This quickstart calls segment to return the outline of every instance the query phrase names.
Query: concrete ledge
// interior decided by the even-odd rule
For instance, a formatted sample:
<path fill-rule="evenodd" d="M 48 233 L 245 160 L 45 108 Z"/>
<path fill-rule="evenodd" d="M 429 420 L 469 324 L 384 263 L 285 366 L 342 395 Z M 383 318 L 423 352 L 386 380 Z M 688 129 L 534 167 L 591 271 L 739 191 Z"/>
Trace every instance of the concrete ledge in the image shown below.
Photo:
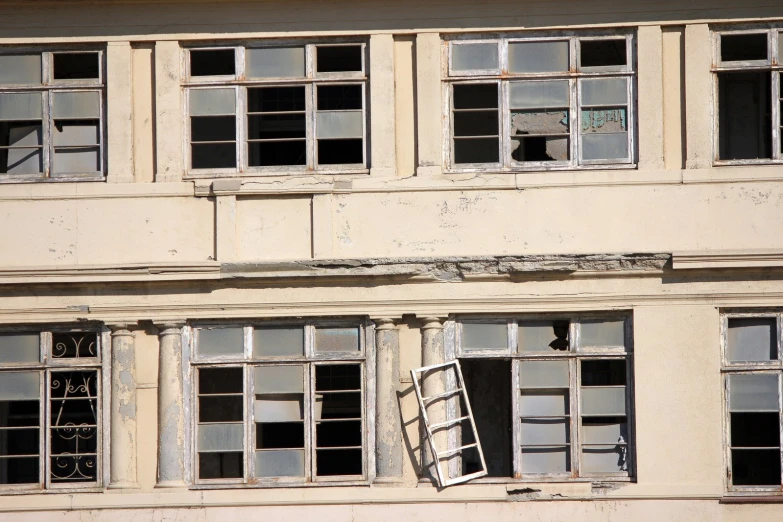
<path fill-rule="evenodd" d="M 703 252 L 689 252 L 673 253 L 672 258 L 672 266 L 673 270 L 694 269 L 731 269 L 754 268 L 776 268 L 783 267 L 783 251 L 775 250 L 768 251 L 760 250 L 748 250 L 740 252 L 725 251 Z"/>

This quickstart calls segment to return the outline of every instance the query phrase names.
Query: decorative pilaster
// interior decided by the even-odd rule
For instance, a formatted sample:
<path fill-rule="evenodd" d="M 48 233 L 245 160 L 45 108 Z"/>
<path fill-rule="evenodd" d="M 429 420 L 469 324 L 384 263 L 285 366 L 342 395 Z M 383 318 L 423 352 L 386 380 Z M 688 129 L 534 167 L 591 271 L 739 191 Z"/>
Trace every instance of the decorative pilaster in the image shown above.
<path fill-rule="evenodd" d="M 443 319 L 435 317 L 423 317 L 421 329 L 422 337 L 422 366 L 428 366 L 443 363 L 445 354 L 444 343 Z M 422 378 L 422 393 L 426 398 L 444 393 L 446 389 L 442 371 L 423 373 Z M 427 403 L 427 415 L 431 425 L 446 421 L 446 400 L 437 400 Z M 437 476 L 433 467 L 435 462 L 426 438 L 422 438 L 422 443 L 425 449 L 422 465 L 422 476 L 433 482 L 437 482 Z M 447 450 L 448 442 L 445 432 L 441 430 L 434 433 L 436 447 L 442 452 Z"/>
<path fill-rule="evenodd" d="M 159 326 L 160 349 L 159 356 L 158 401 L 158 461 L 157 488 L 174 488 L 185 487 L 185 438 L 184 429 L 185 423 L 182 358 L 182 328 L 185 323 L 166 323 Z"/>
<path fill-rule="evenodd" d="M 111 378 L 110 469 L 110 489 L 131 489 L 138 488 L 137 477 L 137 411 L 135 345 L 135 338 L 128 324 L 111 325 Z"/>
<path fill-rule="evenodd" d="M 402 431 L 397 392 L 399 385 L 399 331 L 393 320 L 389 318 L 375 319 L 376 353 L 376 482 L 394 482 L 402 480 Z"/>

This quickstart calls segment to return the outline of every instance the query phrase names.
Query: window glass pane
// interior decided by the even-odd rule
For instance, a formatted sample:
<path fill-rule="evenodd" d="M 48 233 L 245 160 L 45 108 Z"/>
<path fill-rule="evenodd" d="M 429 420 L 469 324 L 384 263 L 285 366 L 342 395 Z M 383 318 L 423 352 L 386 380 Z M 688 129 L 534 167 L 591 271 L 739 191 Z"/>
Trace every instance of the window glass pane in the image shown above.
<path fill-rule="evenodd" d="M 778 397 L 778 376 L 774 374 L 757 374 L 751 375 L 728 375 L 730 389 L 729 402 L 730 411 L 736 412 L 751 411 L 771 411 L 776 412 L 780 409 Z"/>
<path fill-rule="evenodd" d="M 305 90 L 304 86 L 294 86 L 290 87 L 274 87 L 252 88 L 247 88 L 248 106 L 248 112 L 253 113 L 276 112 L 300 112 L 305 111 Z"/>
<path fill-rule="evenodd" d="M 566 80 L 556 80 L 558 81 L 513 82 L 509 84 L 509 99 L 511 108 L 516 109 L 522 109 L 529 108 L 533 109 L 554 108 L 567 108 L 569 105 L 569 82 Z"/>
<path fill-rule="evenodd" d="M 725 62 L 732 61 L 768 60 L 768 41 L 766 33 L 757 33 L 755 34 L 723 34 L 720 36 L 721 60 Z"/>
<path fill-rule="evenodd" d="M 39 334 L 23 334 L 0 334 L 0 363 L 38 362 L 40 359 L 40 338 Z"/>
<path fill-rule="evenodd" d="M 730 361 L 767 361 L 777 359 L 777 330 L 775 318 L 750 318 L 746 319 L 728 319 L 727 356 Z"/>
<path fill-rule="evenodd" d="M 781 482 L 780 449 L 732 449 L 731 453 L 732 463 L 732 483 L 736 486 L 779 486 Z"/>
<path fill-rule="evenodd" d="M 462 323 L 462 350 L 508 350 L 508 329 L 507 324 L 467 323 Z"/>
<path fill-rule="evenodd" d="M 584 134 L 582 137 L 582 158 L 585 160 L 620 159 L 628 159 L 628 137 L 627 133 L 619 133 L 617 134 Z"/>
<path fill-rule="evenodd" d="M 0 150 L 0 173 L 15 174 L 34 174 L 43 172 L 42 156 L 42 152 L 40 148 L 14 148 L 12 149 Z"/>
<path fill-rule="evenodd" d="M 190 50 L 190 70 L 191 76 L 208 76 L 235 75 L 235 66 L 234 49 L 219 49 L 215 50 Z"/>
<path fill-rule="evenodd" d="M 16 401 L 37 400 L 40 398 L 39 377 L 39 372 L 5 372 L 0 375 L 0 401 Z"/>
<path fill-rule="evenodd" d="M 316 129 L 318 138 L 359 138 L 363 137 L 363 113 L 359 111 L 355 112 L 349 111 L 319 111 L 317 114 Z"/>
<path fill-rule="evenodd" d="M 41 119 L 42 115 L 42 98 L 40 93 L 2 93 L 0 96 L 0 120 L 20 120 Z"/>
<path fill-rule="evenodd" d="M 626 41 L 623 37 L 623 39 L 593 40 L 580 40 L 580 46 L 581 50 L 580 59 L 580 64 L 582 68 L 592 68 L 596 70 L 612 70 L 623 69 L 627 64 Z"/>
<path fill-rule="evenodd" d="M 626 415 L 626 408 L 625 395 L 626 391 L 625 387 L 583 387 L 581 390 L 581 400 L 582 414 L 587 415 Z"/>
<path fill-rule="evenodd" d="M 525 417 L 554 416 L 569 415 L 568 398 L 568 394 L 567 390 L 560 391 L 548 390 L 545 392 L 524 390 L 521 395 L 519 405 L 519 415 Z"/>
<path fill-rule="evenodd" d="M 521 431 L 522 443 L 526 445 L 559 444 L 565 444 L 570 442 L 568 430 L 568 419 L 525 419 L 521 421 Z"/>
<path fill-rule="evenodd" d="M 569 351 L 569 341 L 568 337 L 569 329 L 569 321 L 528 321 L 526 322 L 519 322 L 518 333 L 518 340 L 519 352 L 547 352 L 552 350 L 559 351 Z"/>
<path fill-rule="evenodd" d="M 196 169 L 219 168 L 236 168 L 236 143 L 201 144 L 195 143 L 191 145 L 192 152 L 191 161 L 192 168 Z"/>
<path fill-rule="evenodd" d="M 582 422 L 583 444 L 610 444 L 620 442 L 626 443 L 629 441 L 627 425 L 625 417 L 595 417 L 591 418 L 583 418 Z"/>
<path fill-rule="evenodd" d="M 89 118 L 100 118 L 100 93 L 93 91 L 87 92 L 57 92 L 53 93 L 53 106 L 52 110 L 54 118 L 74 118 L 78 119 Z"/>
<path fill-rule="evenodd" d="M 242 368 L 236 367 L 228 368 L 207 368 L 198 370 L 199 380 L 199 394 L 223 394 L 236 393 L 241 394 L 243 391 L 243 372 Z"/>
<path fill-rule="evenodd" d="M 772 159 L 772 145 L 771 141 L 772 123 L 770 116 L 771 88 L 771 73 L 767 71 L 738 72 L 718 73 L 718 95 L 719 107 L 718 111 L 719 153 L 720 159 L 734 160 L 739 159 Z"/>
<path fill-rule="evenodd" d="M 99 122 L 96 120 L 66 120 L 62 121 L 56 121 L 52 130 L 54 146 L 62 146 L 96 145 L 100 143 L 99 128 Z"/>
<path fill-rule="evenodd" d="M 625 337 L 624 320 L 585 320 L 580 322 L 580 348 L 589 347 L 618 346 L 625 346 Z"/>
<path fill-rule="evenodd" d="M 320 73 L 337 72 L 362 72 L 362 45 L 349 45 L 347 46 L 317 46 L 316 51 L 316 72 Z"/>
<path fill-rule="evenodd" d="M 220 88 L 218 89 L 194 89 L 189 91 L 189 100 L 190 114 L 195 116 L 206 115 L 233 115 L 235 111 L 236 96 L 234 88 Z"/>
<path fill-rule="evenodd" d="M 452 60 L 452 71 L 489 70 L 493 70 L 498 69 L 499 65 L 498 46 L 496 42 L 490 43 L 482 43 L 460 44 L 453 43 L 451 46 Z"/>
<path fill-rule="evenodd" d="M 304 450 L 278 450 L 274 451 L 259 451 L 255 452 L 255 475 L 258 477 L 300 477 L 304 475 Z"/>
<path fill-rule="evenodd" d="M 40 54 L 33 54 L 29 55 L 0 55 L 0 84 L 11 85 L 37 85 L 42 83 L 42 59 Z"/>
<path fill-rule="evenodd" d="M 627 451 L 626 446 L 608 445 L 604 446 L 582 447 L 582 453 L 581 470 L 586 473 L 606 473 L 627 471 L 627 466 L 626 461 Z"/>
<path fill-rule="evenodd" d="M 627 129 L 627 112 L 625 107 L 618 107 L 616 108 L 597 108 L 585 109 L 581 111 L 582 126 L 581 131 L 584 133 L 624 133 Z"/>
<path fill-rule="evenodd" d="M 509 72 L 533 73 L 544 72 L 564 72 L 569 70 L 569 44 L 566 40 L 561 42 L 523 42 L 509 43 Z"/>
<path fill-rule="evenodd" d="M 459 84 L 453 85 L 453 106 L 455 110 L 464 109 L 498 108 L 498 83 L 488 83 L 486 84 Z"/>
<path fill-rule="evenodd" d="M 23 457 L 21 458 L 12 458 L 0 459 L 0 483 L 5 484 L 22 484 L 37 483 L 40 481 L 39 476 L 39 457 Z"/>
<path fill-rule="evenodd" d="M 244 474 L 243 467 L 243 453 L 239 452 L 234 452 L 230 453 L 198 453 L 199 463 L 199 478 L 204 479 L 237 478 L 242 478 Z"/>
<path fill-rule="evenodd" d="M 511 131 L 512 135 L 543 134 L 567 134 L 569 129 L 568 122 L 568 110 L 550 111 L 545 112 L 537 111 L 520 111 L 511 113 Z"/>
<path fill-rule="evenodd" d="M 302 139 L 294 141 L 282 141 L 252 142 L 248 143 L 248 160 L 249 166 L 272 166 L 295 165 L 306 165 L 306 153 L 307 149 L 306 145 L 306 141 Z M 361 157 L 362 152 L 361 143 L 360 139 L 358 156 Z"/>
<path fill-rule="evenodd" d="M 586 79 L 580 80 L 581 98 L 583 105 L 623 105 L 627 103 L 627 80 L 624 78 L 603 78 L 601 79 Z"/>
<path fill-rule="evenodd" d="M 283 366 L 258 366 L 253 368 L 254 374 L 254 394 L 260 394 L 301 393 L 304 391 L 304 367 L 300 365 L 287 365 Z"/>
<path fill-rule="evenodd" d="M 331 364 L 316 366 L 316 391 L 361 390 L 361 367 L 357 364 Z"/>
<path fill-rule="evenodd" d="M 100 152 L 98 148 L 84 148 L 82 149 L 55 149 L 53 159 L 52 173 L 55 174 L 83 173 L 100 172 Z"/>
<path fill-rule="evenodd" d="M 249 48 L 245 50 L 246 67 L 245 74 L 247 78 L 300 77 L 305 77 L 305 49 L 301 47 L 291 47 L 289 48 L 261 48 L 255 49 Z"/>
<path fill-rule="evenodd" d="M 520 362 L 520 386 L 524 388 L 543 387 L 569 387 L 569 374 L 568 361 L 524 361 Z"/>
<path fill-rule="evenodd" d="M 291 328 L 269 327 L 259 327 L 254 329 L 253 343 L 253 353 L 255 357 L 274 356 L 304 356 L 304 331 L 302 327 Z"/>
<path fill-rule="evenodd" d="M 363 108 L 363 85 L 319 85 L 317 88 L 317 108 L 319 111 L 330 110 L 358 110 Z"/>
<path fill-rule="evenodd" d="M 610 360 L 603 359 L 599 360 L 585 360 L 581 361 L 581 386 L 622 386 L 626 384 L 626 361 L 622 359 L 618 359 Z"/>
<path fill-rule="evenodd" d="M 290 422 L 303 420 L 303 395 L 285 394 L 278 395 L 262 395 L 256 398 L 254 402 L 254 418 L 256 422 Z"/>
<path fill-rule="evenodd" d="M 198 447 L 200 452 L 242 451 L 244 448 L 244 425 L 240 423 L 222 424 L 198 425 Z"/>
<path fill-rule="evenodd" d="M 100 59 L 99 53 L 95 52 L 89 53 L 53 53 L 53 78 L 56 80 L 81 79 L 99 79 Z"/>
<path fill-rule="evenodd" d="M 315 351 L 328 353 L 335 352 L 356 352 L 360 350 L 359 337 L 359 328 L 316 328 L 315 335 Z"/>
<path fill-rule="evenodd" d="M 521 451 L 521 465 L 523 473 L 566 473 L 570 468 L 570 459 L 568 447 L 527 448 L 523 447 Z"/>
<path fill-rule="evenodd" d="M 461 112 L 455 111 L 454 116 L 454 137 L 460 137 L 483 136 L 494 136 L 498 135 L 499 121 L 498 111 L 473 111 Z"/>
<path fill-rule="evenodd" d="M 241 328 L 203 328 L 198 330 L 197 353 L 202 356 L 239 355 L 243 354 L 244 346 L 244 330 Z"/>

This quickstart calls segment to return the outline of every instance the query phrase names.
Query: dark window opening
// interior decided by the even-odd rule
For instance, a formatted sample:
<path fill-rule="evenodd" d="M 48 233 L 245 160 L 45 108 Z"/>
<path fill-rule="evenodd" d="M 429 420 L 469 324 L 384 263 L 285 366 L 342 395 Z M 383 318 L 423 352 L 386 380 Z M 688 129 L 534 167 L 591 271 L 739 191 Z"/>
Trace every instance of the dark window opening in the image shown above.
<path fill-rule="evenodd" d="M 196 142 L 229 141 L 234 141 L 236 134 L 236 120 L 234 116 L 191 116 L 191 141 Z"/>
<path fill-rule="evenodd" d="M 498 105 L 498 85 L 494 83 L 486 84 L 461 84 L 453 86 L 453 105 L 455 110 L 464 109 L 497 109 Z"/>
<path fill-rule="evenodd" d="M 362 96 L 363 86 L 359 85 L 336 85 L 332 86 L 318 86 L 317 91 L 317 110 L 358 110 L 362 109 Z"/>
<path fill-rule="evenodd" d="M 214 76 L 235 75 L 235 61 L 233 49 L 221 49 L 219 50 L 194 50 L 190 51 L 190 72 L 191 76 Z"/>
<path fill-rule="evenodd" d="M 282 422 L 280 423 L 256 423 L 256 449 L 271 449 L 304 448 L 304 422 Z"/>
<path fill-rule="evenodd" d="M 305 111 L 305 90 L 304 86 L 294 86 L 292 87 L 276 87 L 248 88 L 247 92 L 248 98 L 248 113 L 271 112 L 282 112 Z"/>
<path fill-rule="evenodd" d="M 780 443 L 780 420 L 778 412 L 731 412 L 731 446 L 735 448 L 740 447 L 779 447 Z"/>
<path fill-rule="evenodd" d="M 306 140 L 299 140 L 296 141 L 249 142 L 248 146 L 248 162 L 249 166 L 274 166 L 297 165 L 306 165 Z"/>
<path fill-rule="evenodd" d="M 564 161 L 569 159 L 569 141 L 567 137 L 524 137 L 514 136 L 511 141 L 512 149 L 512 158 L 517 161 Z"/>
<path fill-rule="evenodd" d="M 192 144 L 192 151 L 191 162 L 193 168 L 198 169 L 215 168 L 236 168 L 236 147 L 233 142 L 228 144 Z"/>
<path fill-rule="evenodd" d="M 721 61 L 728 61 L 767 60 L 768 56 L 767 45 L 768 41 L 766 32 L 757 34 L 746 34 L 724 35 L 720 35 L 721 49 Z"/>
<path fill-rule="evenodd" d="M 209 368 L 209 369 L 199 369 L 199 394 L 208 394 L 243 393 L 243 372 L 242 368 Z"/>
<path fill-rule="evenodd" d="M 71 371 L 67 372 L 52 372 L 50 380 L 51 423 L 49 437 L 49 446 L 51 450 L 50 480 L 54 483 L 93 482 L 97 480 L 98 433 L 97 402 L 97 371 Z"/>
<path fill-rule="evenodd" d="M 318 165 L 363 164 L 364 143 L 362 139 L 320 139 L 318 142 Z"/>
<path fill-rule="evenodd" d="M 582 67 L 596 67 L 619 66 L 627 65 L 626 39 L 612 39 L 610 40 L 580 40 L 581 53 L 580 62 Z"/>
<path fill-rule="evenodd" d="M 361 369 L 359 365 L 353 364 L 337 364 L 333 365 L 316 365 L 316 391 L 358 390 L 361 389 Z"/>
<path fill-rule="evenodd" d="M 732 483 L 736 486 L 777 486 L 781 484 L 780 449 L 769 449 L 732 449 Z"/>
<path fill-rule="evenodd" d="M 454 128 L 454 164 L 479 163 L 497 163 L 499 159 L 499 119 L 497 110 L 498 104 L 498 84 L 469 84 L 453 86 Z"/>
<path fill-rule="evenodd" d="M 756 159 L 770 159 L 772 155 L 771 132 L 771 72 L 718 73 L 719 107 L 719 157 L 723 160 Z"/>
<path fill-rule="evenodd" d="M 316 49 L 316 71 L 321 73 L 326 72 L 362 72 L 362 47 L 358 45 L 350 46 L 318 46 Z"/>
<path fill-rule="evenodd" d="M 462 359 L 460 361 L 468 397 L 484 455 L 489 477 L 512 477 L 513 448 L 511 395 L 511 362 L 507 360 L 475 359 Z M 465 450 L 462 454 L 462 474 L 469 474 L 481 470 L 481 463 L 477 451 Z M 461 423 L 462 445 L 473 443 L 474 439 L 469 421 Z M 467 414 L 463 408 L 461 415 Z"/>
<path fill-rule="evenodd" d="M 99 79 L 99 53 L 53 53 L 53 76 L 55 80 L 82 79 Z"/>
<path fill-rule="evenodd" d="M 319 476 L 332 476 L 363 475 L 362 449 L 320 449 L 316 451 L 316 474 Z"/>
<path fill-rule="evenodd" d="M 72 358 L 97 357 L 97 336 L 95 333 L 75 332 L 67 333 L 53 333 L 52 350 L 52 358 Z"/>
<path fill-rule="evenodd" d="M 581 360 L 581 386 L 622 386 L 626 385 L 626 364 L 624 360 L 591 360 L 593 361 Z"/>
<path fill-rule="evenodd" d="M 362 441 L 361 420 L 350 420 L 352 421 L 318 422 L 316 425 L 316 446 L 319 448 L 357 446 L 362 446 Z"/>
<path fill-rule="evenodd" d="M 239 478 L 243 478 L 243 458 L 242 453 L 230 452 L 232 453 L 199 453 L 199 478 L 204 479 Z"/>
<path fill-rule="evenodd" d="M 39 405 L 39 401 L 18 401 L 8 402 L 2 401 L 0 405 L 0 454 L 5 458 L 0 458 L 0 484 L 16 484 L 35 483 L 39 482 Z M 18 429 L 18 428 L 30 427 L 30 429 Z"/>

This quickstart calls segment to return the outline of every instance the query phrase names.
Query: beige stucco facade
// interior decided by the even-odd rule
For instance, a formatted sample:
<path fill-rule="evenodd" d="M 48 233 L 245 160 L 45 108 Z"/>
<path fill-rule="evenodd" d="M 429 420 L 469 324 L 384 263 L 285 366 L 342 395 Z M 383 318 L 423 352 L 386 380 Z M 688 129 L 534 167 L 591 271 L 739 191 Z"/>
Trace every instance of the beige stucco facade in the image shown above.
<path fill-rule="evenodd" d="M 59 47 L 88 41 L 106 49 L 106 178 L 100 181 L 0 183 L 0 323 L 4 326 L 68 324 L 94 320 L 107 328 L 105 355 L 112 353 L 108 410 L 104 416 L 104 482 L 98 491 L 0 493 L 1 521 L 305 519 L 335 520 L 518 520 L 759 521 L 781 519 L 780 495 L 739 499 L 727 493 L 724 401 L 721 346 L 722 312 L 783 309 L 783 164 L 714 165 L 715 103 L 712 26 L 731 23 L 783 27 L 783 4 L 759 0 L 675 2 L 531 1 L 331 2 L 252 0 L 240 2 L 103 0 L 0 2 L 0 45 Z M 441 489 L 421 478 L 422 428 L 409 370 L 425 365 L 440 324 L 459 314 L 509 315 L 626 312 L 633 321 L 633 374 L 634 474 L 626 482 L 485 480 Z M 193 485 L 189 397 L 187 334 L 191 321 L 359 316 L 373 322 L 376 341 L 379 365 L 374 387 L 383 404 L 399 403 L 399 437 L 376 425 L 402 452 L 402 475 L 355 485 L 202 488 Z M 448 130 L 443 97 L 443 34 L 612 29 L 632 29 L 636 47 L 636 167 L 623 168 L 454 173 L 443 163 Z M 366 38 L 368 53 L 367 173 L 217 177 L 188 171 L 182 45 L 191 42 L 349 36 Z M 160 455 L 160 439 L 170 435 L 181 453 Z M 135 403 L 135 413 L 118 418 L 126 403 Z M 165 470 L 182 468 L 185 476 L 172 479 Z M 173 404 L 182 408 L 174 417 L 163 410 Z M 130 386 L 121 379 L 123 370 L 134 375 Z"/>

